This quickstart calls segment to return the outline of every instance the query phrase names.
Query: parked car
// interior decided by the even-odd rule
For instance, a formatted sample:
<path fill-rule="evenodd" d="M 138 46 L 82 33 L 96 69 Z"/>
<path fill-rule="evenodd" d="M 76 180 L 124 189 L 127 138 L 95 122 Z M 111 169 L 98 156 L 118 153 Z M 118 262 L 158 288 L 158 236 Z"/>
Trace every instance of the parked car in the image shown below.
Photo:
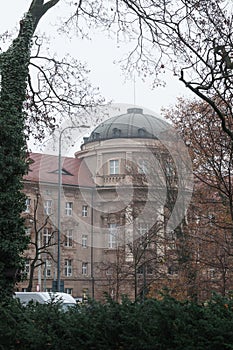
<path fill-rule="evenodd" d="M 76 305 L 76 301 L 70 294 L 58 292 L 51 293 L 47 292 L 15 292 L 15 296 L 14 297 L 19 299 L 22 304 L 27 305 L 30 301 L 37 302 L 41 304 L 44 304 L 54 302 L 61 302 L 62 306 L 62 308 L 66 310 L 68 307 Z"/>

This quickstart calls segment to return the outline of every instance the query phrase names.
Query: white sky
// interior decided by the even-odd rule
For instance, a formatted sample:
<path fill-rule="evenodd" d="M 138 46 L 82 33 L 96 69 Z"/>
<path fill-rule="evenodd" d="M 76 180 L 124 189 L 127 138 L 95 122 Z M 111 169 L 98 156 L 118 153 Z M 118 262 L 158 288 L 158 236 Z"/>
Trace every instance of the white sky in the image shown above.
<path fill-rule="evenodd" d="M 139 78 L 136 78 L 135 91 L 134 90 L 134 84 L 132 80 L 125 81 L 125 77 L 119 66 L 114 64 L 114 60 L 120 59 L 121 55 L 121 48 L 118 48 L 114 40 L 108 38 L 103 34 L 94 34 L 94 40 L 90 41 L 82 41 L 75 37 L 72 42 L 65 38 L 58 35 L 54 23 L 59 23 L 58 17 L 63 15 L 64 11 L 57 8 L 49 11 L 39 24 L 38 30 L 47 34 L 45 35 L 51 35 L 53 44 L 55 49 L 58 53 L 68 52 L 78 59 L 86 61 L 91 72 L 90 79 L 94 86 L 98 86 L 102 95 L 109 101 L 110 99 L 113 103 L 128 104 L 134 104 L 150 110 L 159 115 L 161 107 L 167 107 L 176 103 L 177 97 L 184 96 L 191 96 L 189 92 L 178 79 L 171 74 L 164 74 L 166 83 L 166 87 L 159 87 L 152 91 L 148 82 L 143 83 Z M 1 9 L 0 16 L 0 33 L 15 28 L 31 3 L 31 0 L 0 0 Z M 61 4 L 66 2 L 63 0 Z M 66 5 L 66 8 L 70 6 Z"/>
<path fill-rule="evenodd" d="M 94 85 L 99 86 L 102 94 L 108 100 L 113 100 L 114 103 L 125 103 L 134 104 L 134 87 L 133 81 L 129 81 L 125 82 L 125 78 L 118 65 L 114 64 L 113 61 L 121 57 L 121 50 L 114 42 L 103 35 L 95 35 L 94 41 L 81 41 L 75 38 L 71 44 L 68 40 L 57 35 L 55 42 L 57 51 L 71 51 L 73 55 L 86 61 L 91 71 L 90 78 Z M 166 74 L 166 87 L 157 88 L 152 91 L 148 83 L 143 83 L 136 77 L 135 94 L 136 98 L 135 103 L 143 107 L 147 107 L 158 114 L 162 106 L 168 106 L 174 104 L 178 96 L 187 95 L 188 91 L 178 79 L 171 74 Z M 0 0 L 1 7 L 0 18 L 0 33 L 13 28 L 18 25 L 19 21 L 31 3 L 31 0 Z M 53 9 L 48 12 L 39 25 L 38 29 L 44 32 L 48 35 L 54 29 L 53 25 L 56 21 L 58 17 L 63 13 L 57 9 L 55 14 Z"/>

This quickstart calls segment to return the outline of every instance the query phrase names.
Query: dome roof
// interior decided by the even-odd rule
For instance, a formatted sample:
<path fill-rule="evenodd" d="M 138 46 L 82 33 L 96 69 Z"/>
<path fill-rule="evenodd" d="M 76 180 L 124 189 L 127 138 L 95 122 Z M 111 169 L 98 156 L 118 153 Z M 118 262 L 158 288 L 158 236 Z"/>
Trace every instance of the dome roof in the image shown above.
<path fill-rule="evenodd" d="M 84 138 L 84 144 L 100 140 L 105 140 L 117 138 L 135 138 L 158 139 L 162 139 L 166 138 L 166 132 L 170 129 L 170 125 L 166 122 L 159 118 L 149 114 L 143 114 L 143 110 L 140 108 L 127 108 L 127 113 L 112 117 L 102 123 L 95 128 L 89 137 Z"/>

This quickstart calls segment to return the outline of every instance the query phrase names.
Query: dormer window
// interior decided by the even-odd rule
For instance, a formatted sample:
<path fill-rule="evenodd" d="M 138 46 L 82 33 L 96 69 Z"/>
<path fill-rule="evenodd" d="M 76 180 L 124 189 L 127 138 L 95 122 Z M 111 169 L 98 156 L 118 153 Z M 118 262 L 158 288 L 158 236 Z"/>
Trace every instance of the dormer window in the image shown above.
<path fill-rule="evenodd" d="M 95 132 L 92 134 L 93 140 L 99 140 L 100 136 L 100 133 L 96 132 Z"/>
<path fill-rule="evenodd" d="M 121 135 L 121 130 L 117 128 L 114 128 L 113 131 L 113 136 L 116 137 L 120 137 Z"/>
<path fill-rule="evenodd" d="M 146 130 L 143 128 L 139 128 L 138 131 L 138 136 L 140 137 L 144 137 L 146 134 Z"/>
<path fill-rule="evenodd" d="M 61 170 L 61 175 L 63 175 L 74 176 L 72 174 L 63 168 Z M 51 172 L 51 173 L 58 174 L 59 174 L 59 169 L 56 170 Z"/>

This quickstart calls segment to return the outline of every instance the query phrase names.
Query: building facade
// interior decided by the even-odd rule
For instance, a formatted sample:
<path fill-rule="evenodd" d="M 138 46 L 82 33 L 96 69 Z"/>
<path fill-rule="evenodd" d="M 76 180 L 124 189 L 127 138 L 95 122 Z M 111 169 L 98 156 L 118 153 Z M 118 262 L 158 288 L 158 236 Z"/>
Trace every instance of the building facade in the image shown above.
<path fill-rule="evenodd" d="M 111 118 L 97 126 L 88 138 L 84 138 L 81 150 L 77 151 L 74 158 L 65 157 L 59 166 L 58 157 L 45 154 L 34 153 L 30 154 L 30 170 L 24 181 L 24 190 L 27 196 L 26 210 L 23 214 L 26 225 L 26 233 L 30 239 L 29 249 L 25 254 L 27 261 L 25 269 L 26 280 L 16 287 L 20 290 L 52 290 L 57 288 L 57 278 L 60 273 L 60 288 L 78 298 L 90 297 L 101 300 L 106 292 L 114 299 L 120 301 L 121 295 L 126 294 L 132 298 L 143 297 L 148 293 L 150 285 L 159 280 L 163 281 L 168 274 L 173 275 L 176 269 L 175 238 L 174 231 L 166 229 L 176 215 L 181 220 L 183 213 L 178 212 L 172 217 L 177 199 L 181 197 L 179 207 L 180 211 L 186 195 L 190 190 L 184 180 L 183 196 L 178 196 L 178 174 L 184 170 L 185 164 L 178 160 L 182 158 L 178 139 L 172 135 L 170 125 L 158 117 L 146 114 L 139 108 L 129 108 L 126 113 Z M 59 198 L 59 171 L 61 175 L 61 195 Z"/>

